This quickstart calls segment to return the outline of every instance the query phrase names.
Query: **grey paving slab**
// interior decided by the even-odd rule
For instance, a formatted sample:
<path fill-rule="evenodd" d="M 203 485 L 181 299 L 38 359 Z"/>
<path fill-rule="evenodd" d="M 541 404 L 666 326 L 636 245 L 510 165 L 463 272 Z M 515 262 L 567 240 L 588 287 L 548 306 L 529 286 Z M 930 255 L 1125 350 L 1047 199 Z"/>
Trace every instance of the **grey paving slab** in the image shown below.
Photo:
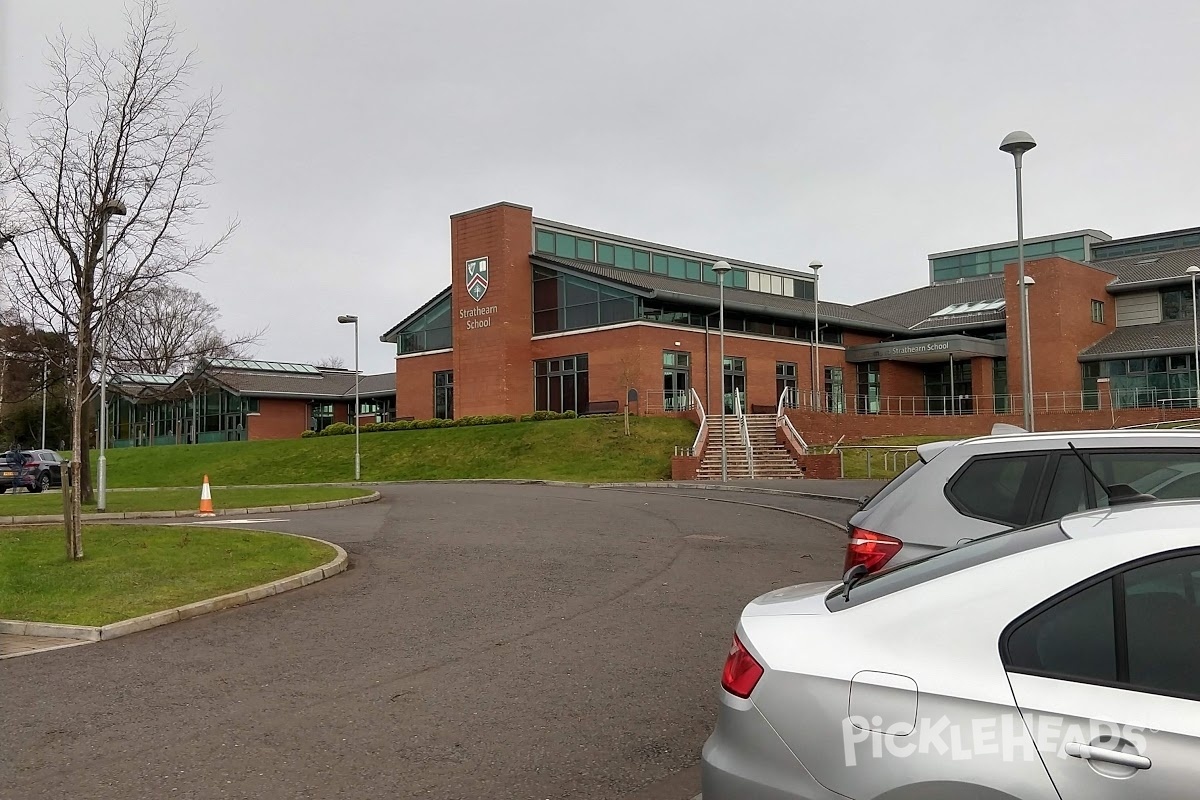
<path fill-rule="evenodd" d="M 263 526 L 330 539 L 350 551 L 351 569 L 328 580 L 242 606 L 99 643 L 0 662 L 5 714 L 0 715 L 0 746 L 5 772 L 0 798 L 57 798 L 121 800 L 173 798 L 568 798 L 689 800 L 699 789 L 694 766 L 715 718 L 720 671 L 739 610 L 756 595 L 795 582 L 837 579 L 842 561 L 845 534 L 827 524 L 764 506 L 784 503 L 837 521 L 853 510 L 848 504 L 746 494 L 756 505 L 712 501 L 681 494 L 520 485 L 383 486 L 381 503 L 284 515 Z"/>

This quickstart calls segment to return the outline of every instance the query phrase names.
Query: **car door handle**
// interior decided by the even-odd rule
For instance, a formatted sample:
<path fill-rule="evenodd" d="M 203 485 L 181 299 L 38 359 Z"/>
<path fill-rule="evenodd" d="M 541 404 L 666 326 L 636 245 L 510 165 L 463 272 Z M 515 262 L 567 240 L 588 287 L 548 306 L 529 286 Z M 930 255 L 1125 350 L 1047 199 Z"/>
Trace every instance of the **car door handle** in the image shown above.
<path fill-rule="evenodd" d="M 1076 742 L 1070 742 L 1065 745 L 1065 752 L 1070 756 L 1087 760 L 1102 761 L 1141 770 L 1149 769 L 1152 764 L 1151 760 L 1143 756 L 1131 753 L 1126 753 Z"/>

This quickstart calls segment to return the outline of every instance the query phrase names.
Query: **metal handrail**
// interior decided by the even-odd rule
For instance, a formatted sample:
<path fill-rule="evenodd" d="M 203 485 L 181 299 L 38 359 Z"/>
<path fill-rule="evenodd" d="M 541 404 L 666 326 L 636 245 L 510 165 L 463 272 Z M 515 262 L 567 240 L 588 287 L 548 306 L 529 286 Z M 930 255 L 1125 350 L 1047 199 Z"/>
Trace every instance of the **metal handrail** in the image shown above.
<path fill-rule="evenodd" d="M 791 387 L 785 386 L 780 396 L 777 407 L 776 422 L 777 429 L 781 429 L 784 438 L 789 440 L 800 452 L 805 454 L 809 451 L 807 443 L 795 428 L 791 421 L 787 416 L 785 410 L 789 398 L 793 391 Z"/>
<path fill-rule="evenodd" d="M 742 397 L 739 389 L 735 388 L 734 398 L 735 402 L 735 413 L 741 433 L 742 441 L 746 452 L 748 472 L 749 478 L 754 478 L 754 461 L 752 444 L 749 434 L 749 429 L 747 419 L 743 412 Z"/>
<path fill-rule="evenodd" d="M 708 422 L 704 407 L 696 390 L 693 387 L 690 391 L 693 407 L 697 410 L 701 420 L 698 432 L 692 446 L 690 455 L 694 456 L 702 454 L 706 442 L 708 431 Z"/>

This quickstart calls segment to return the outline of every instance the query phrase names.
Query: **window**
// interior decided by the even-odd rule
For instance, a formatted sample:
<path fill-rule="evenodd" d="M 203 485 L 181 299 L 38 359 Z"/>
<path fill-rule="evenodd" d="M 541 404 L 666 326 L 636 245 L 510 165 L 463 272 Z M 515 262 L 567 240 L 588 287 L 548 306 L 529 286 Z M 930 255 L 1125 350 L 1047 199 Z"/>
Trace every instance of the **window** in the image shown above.
<path fill-rule="evenodd" d="M 797 383 L 797 364 L 793 362 L 776 362 L 776 397 L 782 397 L 786 390 L 788 394 L 785 400 L 785 405 L 792 408 L 797 407 L 798 402 Z"/>
<path fill-rule="evenodd" d="M 564 258 L 574 259 L 576 254 L 575 242 L 575 238 L 569 234 L 555 233 L 555 255 Z"/>
<path fill-rule="evenodd" d="M 595 257 L 595 242 L 585 239 L 576 239 L 576 259 L 584 261 L 594 261 Z"/>
<path fill-rule="evenodd" d="M 1047 456 L 1040 454 L 1023 454 L 1021 455 L 974 459 L 949 484 L 947 494 L 953 504 L 966 515 L 1010 526 L 1019 526 L 1028 522 Z"/>
<path fill-rule="evenodd" d="M 453 394 L 453 371 L 438 371 L 433 373 L 434 393 L 434 418 L 441 419 L 453 419 L 454 415 Z"/>
<path fill-rule="evenodd" d="M 667 260 L 668 268 L 668 276 L 674 278 L 686 279 L 686 271 L 685 260 L 679 257 L 669 256 Z"/>
<path fill-rule="evenodd" d="M 679 410 L 687 407 L 690 385 L 690 353 L 675 351 L 663 351 L 663 374 L 664 410 L 669 411 Z"/>
<path fill-rule="evenodd" d="M 857 413 L 864 414 L 878 414 L 880 410 L 881 387 L 880 378 L 880 366 L 879 362 L 860 363 L 857 368 Z"/>
<path fill-rule="evenodd" d="M 994 407 L 995 413 L 1008 413 L 1010 409 L 1010 400 L 1008 392 L 1007 362 L 1005 358 L 996 358 L 992 362 L 993 377 Z"/>
<path fill-rule="evenodd" d="M 1139 359 L 1120 359 L 1082 365 L 1085 392 L 1096 391 L 1096 378 L 1107 376 L 1111 378 L 1109 389 L 1112 405 L 1118 408 L 1151 407 L 1190 407 L 1195 404 L 1196 380 L 1192 353 L 1169 356 L 1156 356 Z M 1099 403 L 1098 394 L 1092 402 Z"/>
<path fill-rule="evenodd" d="M 1178 451 L 1142 452 L 1121 452 L 1089 453 L 1088 458 L 1092 467 L 1107 484 L 1122 483 L 1132 486 L 1135 490 L 1166 499 L 1179 499 L 1199 497 L 1194 491 L 1196 484 L 1195 478 L 1200 472 L 1200 452 Z M 1107 499 L 1102 490 L 1096 489 L 1097 505 L 1107 506 Z"/>
<path fill-rule="evenodd" d="M 826 606 L 832 611 L 853 607 L 913 586 L 1011 555 L 1068 540 L 1058 524 L 1054 522 L 1035 528 L 1003 532 L 980 538 L 955 547 L 938 551 L 924 557 L 869 576 L 855 586 L 848 601 L 837 590 L 826 597 Z M 873 504 L 921 470 L 922 461 L 910 467 L 872 499 L 867 507 Z"/>
<path fill-rule="evenodd" d="M 1015 628 L 1008 637 L 1006 644 L 1009 666 L 1017 670 L 1087 681 L 1116 681 L 1118 676 L 1112 581 L 1103 581 L 1063 600 Z"/>
<path fill-rule="evenodd" d="M 619 323 L 637 319 L 639 312 L 639 298 L 630 293 L 588 280 L 542 268 L 535 268 L 533 276 L 533 333 L 539 334 Z"/>
<path fill-rule="evenodd" d="M 535 410 L 547 410 L 560 412 L 570 410 L 579 413 L 586 412 L 589 399 L 588 382 L 588 357 L 585 353 L 553 359 L 545 359 L 534 362 Z"/>
<path fill-rule="evenodd" d="M 615 246 L 615 266 L 621 268 L 630 269 L 634 269 L 634 256 L 632 248 L 624 246 Z"/>
<path fill-rule="evenodd" d="M 1093 299 L 1091 302 L 1091 318 L 1094 323 L 1104 323 L 1105 319 L 1105 306 L 1103 301 Z"/>
<path fill-rule="evenodd" d="M 843 367 L 826 367 L 824 369 L 825 410 L 835 413 L 845 413 L 845 400 Z"/>
<path fill-rule="evenodd" d="M 536 232 L 536 252 L 552 254 L 555 252 L 555 236 L 552 232 L 538 229 Z"/>
<path fill-rule="evenodd" d="M 598 263 L 608 265 L 614 265 L 615 255 L 615 249 L 613 245 L 602 243 L 597 243 L 597 259 Z"/>
<path fill-rule="evenodd" d="M 1139 563 L 1089 585 L 1015 622 L 1003 639 L 1002 651 L 1008 669 L 1056 678 L 1115 685 L 1119 687 L 1172 696 L 1200 698 L 1200 674 L 1195 667 L 1200 659 L 1200 556 L 1193 552 Z"/>
<path fill-rule="evenodd" d="M 333 403 L 312 403 L 311 410 L 310 428 L 318 433 L 333 422 Z"/>
<path fill-rule="evenodd" d="M 399 333 L 397 337 L 399 354 L 450 348 L 452 344 L 451 325 L 451 297 L 449 292 L 421 315 L 407 324 Z"/>
<path fill-rule="evenodd" d="M 1200 697 L 1200 674 L 1195 667 L 1200 661 L 1200 555 L 1195 554 L 1155 562 L 1126 571 L 1116 582 L 1117 587 L 1124 586 L 1128 669 L 1127 681 L 1131 686 L 1152 692 Z"/>
<path fill-rule="evenodd" d="M 1185 290 L 1181 289 L 1175 289 L 1163 290 L 1161 294 L 1162 310 L 1162 317 L 1164 321 L 1190 319 L 1194 316 L 1193 296 L 1190 288 Z"/>

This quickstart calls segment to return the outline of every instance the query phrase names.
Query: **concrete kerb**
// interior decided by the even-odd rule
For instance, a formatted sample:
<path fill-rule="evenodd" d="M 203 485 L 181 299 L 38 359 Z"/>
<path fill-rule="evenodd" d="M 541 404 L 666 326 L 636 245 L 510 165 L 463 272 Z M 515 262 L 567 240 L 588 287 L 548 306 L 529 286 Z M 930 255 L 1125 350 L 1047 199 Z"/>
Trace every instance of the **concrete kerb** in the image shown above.
<path fill-rule="evenodd" d="M 379 501 L 382 496 L 377 490 L 363 496 L 338 500 L 279 506 L 271 506 L 248 508 L 218 509 L 214 512 L 216 517 L 241 516 L 340 508 Z M 83 514 L 84 523 L 130 520 L 174 518 L 186 518 L 195 516 L 197 512 L 190 510 L 170 511 L 115 512 Z M 0 517 L 0 525 L 15 525 L 55 523 L 64 521 L 63 515 L 25 515 L 23 516 Z"/>
<path fill-rule="evenodd" d="M 244 604 L 312 584 L 345 571 L 348 567 L 348 553 L 337 544 L 312 537 L 276 531 L 270 531 L 279 535 L 312 540 L 326 545 L 335 549 L 335 557 L 327 563 L 286 578 L 170 609 L 156 612 L 102 626 L 83 626 L 13 620 L 0 620 L 0 634 L 63 638 L 89 642 L 104 641 Z"/>

